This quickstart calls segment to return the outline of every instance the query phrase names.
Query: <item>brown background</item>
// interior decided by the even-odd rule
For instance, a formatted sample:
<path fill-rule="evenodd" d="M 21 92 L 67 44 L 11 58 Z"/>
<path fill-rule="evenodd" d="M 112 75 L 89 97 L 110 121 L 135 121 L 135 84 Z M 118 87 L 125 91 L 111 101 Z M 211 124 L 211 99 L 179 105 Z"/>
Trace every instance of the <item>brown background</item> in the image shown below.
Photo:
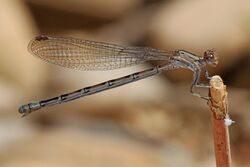
<path fill-rule="evenodd" d="M 154 47 L 169 51 L 180 49 L 188 50 L 201 56 L 206 49 L 215 49 L 219 58 L 219 65 L 215 68 L 208 68 L 211 74 L 219 74 L 228 86 L 229 96 L 229 106 L 231 118 L 236 122 L 230 129 L 233 166 L 244 167 L 250 166 L 250 89 L 250 2 L 242 0 L 237 1 L 231 0 L 218 1 L 214 0 L 166 1 L 160 0 L 24 0 L 1 0 L 0 5 L 0 167 L 20 166 L 31 167 L 38 166 L 55 167 L 74 166 L 103 167 L 107 166 L 126 167 L 130 166 L 137 167 L 185 167 L 215 166 L 210 118 L 210 114 L 205 101 L 192 96 L 189 92 L 189 88 L 192 77 L 192 72 L 185 70 L 169 71 L 163 74 L 115 89 L 80 99 L 76 101 L 40 110 L 22 119 L 17 111 L 20 105 L 30 101 L 44 99 L 138 71 L 149 67 L 154 64 L 143 64 L 135 67 L 103 72 L 86 72 L 67 69 L 48 64 L 30 55 L 27 50 L 27 45 L 30 39 L 39 34 L 76 37 L 125 45 Z M 200 90 L 205 95 L 207 90 Z"/>

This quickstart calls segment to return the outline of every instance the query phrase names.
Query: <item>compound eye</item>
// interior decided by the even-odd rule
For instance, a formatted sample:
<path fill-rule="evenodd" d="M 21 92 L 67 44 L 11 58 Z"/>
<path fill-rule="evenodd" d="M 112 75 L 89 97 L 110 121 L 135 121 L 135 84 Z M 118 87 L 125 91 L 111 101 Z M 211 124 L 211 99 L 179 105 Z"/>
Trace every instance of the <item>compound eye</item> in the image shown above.
<path fill-rule="evenodd" d="M 209 51 L 211 50 L 207 51 L 204 53 L 204 58 L 206 59 L 210 59 L 208 60 L 213 59 L 214 59 L 214 56 L 213 51 Z"/>

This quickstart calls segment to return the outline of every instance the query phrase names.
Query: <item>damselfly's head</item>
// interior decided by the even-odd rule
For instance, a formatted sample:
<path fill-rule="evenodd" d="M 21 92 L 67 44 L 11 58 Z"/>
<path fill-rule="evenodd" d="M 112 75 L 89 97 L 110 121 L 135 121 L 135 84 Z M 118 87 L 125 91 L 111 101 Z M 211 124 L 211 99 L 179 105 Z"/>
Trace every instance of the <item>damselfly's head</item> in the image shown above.
<path fill-rule="evenodd" d="M 216 55 L 214 50 L 208 50 L 204 52 L 203 61 L 204 59 L 206 63 L 210 65 L 216 66 L 218 63 L 218 59 Z"/>

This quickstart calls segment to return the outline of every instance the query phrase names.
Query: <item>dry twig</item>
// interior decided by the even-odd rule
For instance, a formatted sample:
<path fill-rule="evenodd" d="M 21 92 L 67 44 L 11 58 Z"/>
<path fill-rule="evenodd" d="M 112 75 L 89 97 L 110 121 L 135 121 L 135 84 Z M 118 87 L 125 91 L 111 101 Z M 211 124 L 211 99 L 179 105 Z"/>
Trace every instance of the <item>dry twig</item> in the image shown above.
<path fill-rule="evenodd" d="M 223 83 L 222 79 L 218 76 L 213 76 L 210 81 L 210 86 L 211 86 L 209 94 L 210 94 L 211 100 L 209 101 L 209 105 L 212 112 L 212 124 L 214 140 L 216 164 L 217 167 L 231 167 L 231 160 L 230 145 L 228 127 L 233 121 L 229 118 L 228 113 L 228 107 L 227 92 L 226 87 Z"/>

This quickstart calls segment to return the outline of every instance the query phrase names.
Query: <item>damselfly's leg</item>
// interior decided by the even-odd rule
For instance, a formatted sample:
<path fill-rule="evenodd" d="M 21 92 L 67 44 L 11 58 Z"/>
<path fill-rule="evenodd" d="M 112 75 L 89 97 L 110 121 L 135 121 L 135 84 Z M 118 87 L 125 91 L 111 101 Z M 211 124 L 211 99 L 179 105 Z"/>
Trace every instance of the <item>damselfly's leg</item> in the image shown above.
<path fill-rule="evenodd" d="M 210 86 L 206 84 L 202 84 L 198 83 L 199 84 L 194 85 L 195 87 L 200 88 L 210 88 Z"/>
<path fill-rule="evenodd" d="M 207 84 L 203 84 L 199 83 L 199 80 L 196 86 L 196 87 L 203 88 L 209 88 L 211 87 Z M 211 78 L 209 75 L 209 73 L 206 67 L 204 67 L 205 75 L 206 79 L 210 80 Z"/>
<path fill-rule="evenodd" d="M 209 88 L 209 86 L 207 85 L 199 84 L 200 77 L 201 71 L 200 69 L 196 69 L 193 74 L 193 79 L 192 84 L 190 90 L 191 94 L 198 97 L 203 99 L 208 100 L 211 98 L 207 96 L 202 96 L 199 94 L 194 92 L 194 87 L 205 88 Z"/>
<path fill-rule="evenodd" d="M 208 86 L 199 83 L 201 72 L 201 66 L 200 68 L 197 64 L 193 63 L 199 59 L 195 56 L 187 52 L 183 51 L 177 51 L 177 59 L 175 63 L 178 64 L 178 67 L 188 68 L 194 72 L 193 75 L 193 79 L 190 90 L 191 94 L 200 98 L 208 100 L 210 98 L 202 96 L 199 94 L 194 92 L 194 88 L 196 87 L 203 88 L 208 88 Z"/>
<path fill-rule="evenodd" d="M 211 76 L 210 78 L 209 73 L 206 67 L 204 68 L 205 72 L 205 77 L 209 80 L 211 80 Z"/>

